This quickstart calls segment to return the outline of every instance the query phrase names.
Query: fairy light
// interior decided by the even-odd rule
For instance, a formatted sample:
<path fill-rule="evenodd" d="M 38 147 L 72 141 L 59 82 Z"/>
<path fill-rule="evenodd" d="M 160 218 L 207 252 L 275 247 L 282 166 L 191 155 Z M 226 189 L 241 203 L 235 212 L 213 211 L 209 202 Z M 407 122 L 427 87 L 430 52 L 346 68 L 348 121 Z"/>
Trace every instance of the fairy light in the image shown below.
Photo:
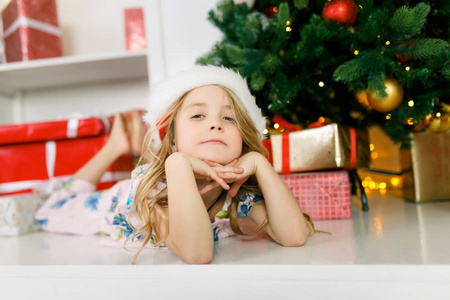
<path fill-rule="evenodd" d="M 388 45 L 390 45 L 390 41 L 386 41 L 385 43 L 386 47 Z"/>
<path fill-rule="evenodd" d="M 325 122 L 325 118 L 323 117 L 319 117 L 317 121 L 320 123 L 324 123 Z"/>
<path fill-rule="evenodd" d="M 288 27 L 290 25 L 290 21 L 287 21 L 286 24 Z"/>
<path fill-rule="evenodd" d="M 414 101 L 413 100 L 409 100 L 408 102 L 408 106 L 411 107 L 415 106 L 414 105 Z"/>
<path fill-rule="evenodd" d="M 440 118 L 441 117 L 441 113 L 439 112 L 437 112 L 436 115 L 437 118 Z"/>
<path fill-rule="evenodd" d="M 390 120 L 391 118 L 391 114 L 387 114 L 386 117 L 387 120 Z"/>
<path fill-rule="evenodd" d="M 364 180 L 363 182 L 362 180 L 362 186 L 364 187 L 368 187 L 369 183 L 369 182 Z"/>
<path fill-rule="evenodd" d="M 374 145 L 372 144 L 370 144 L 370 151 L 373 151 L 374 149 Z"/>
<path fill-rule="evenodd" d="M 372 152 L 371 155 L 372 160 L 373 159 L 377 159 L 379 155 L 378 154 L 377 152 Z"/>
<path fill-rule="evenodd" d="M 406 71 L 410 71 L 410 67 L 408 66 L 406 66 L 405 69 Z"/>
<path fill-rule="evenodd" d="M 407 121 L 407 124 L 410 125 L 414 125 L 414 119 L 413 118 L 409 118 Z"/>
<path fill-rule="evenodd" d="M 392 186 L 397 187 L 399 185 L 400 181 L 398 178 L 395 177 L 390 180 L 392 185 Z"/>
<path fill-rule="evenodd" d="M 319 87 L 323 87 L 325 85 L 323 81 L 321 81 L 318 83 Z"/>
<path fill-rule="evenodd" d="M 291 27 L 286 27 L 286 31 L 289 32 L 292 30 Z"/>
<path fill-rule="evenodd" d="M 265 135 L 268 134 L 268 130 L 266 127 L 263 131 L 264 136 Z"/>
<path fill-rule="evenodd" d="M 359 50 L 355 50 L 354 53 L 355 57 L 356 56 L 359 54 Z"/>
<path fill-rule="evenodd" d="M 375 189 L 376 187 L 376 183 L 374 181 L 370 181 L 368 187 L 371 189 Z"/>
<path fill-rule="evenodd" d="M 385 182 L 380 182 L 378 186 L 379 188 L 379 189 L 383 190 L 386 189 L 387 185 Z"/>
<path fill-rule="evenodd" d="M 280 125 L 277 123 L 275 123 L 274 126 L 275 129 L 278 129 Z"/>

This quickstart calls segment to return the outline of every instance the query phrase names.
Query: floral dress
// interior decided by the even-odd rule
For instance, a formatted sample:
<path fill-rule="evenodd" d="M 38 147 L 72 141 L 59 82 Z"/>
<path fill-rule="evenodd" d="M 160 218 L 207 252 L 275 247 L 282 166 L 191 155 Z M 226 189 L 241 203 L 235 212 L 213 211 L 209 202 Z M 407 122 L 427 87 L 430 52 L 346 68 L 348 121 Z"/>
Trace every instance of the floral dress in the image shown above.
<path fill-rule="evenodd" d="M 83 180 L 72 178 L 65 183 L 62 188 L 54 192 L 38 211 L 35 217 L 41 228 L 49 232 L 84 235 L 91 234 L 102 234 L 108 236 L 100 241 L 103 246 L 116 246 L 123 247 L 125 240 L 142 226 L 133 212 L 129 213 L 133 205 L 136 188 L 149 165 L 144 165 L 136 168 L 132 173 L 131 179 L 120 181 L 109 189 L 95 192 L 95 185 Z M 227 196 L 222 208 L 216 215 L 212 227 L 215 241 L 234 235 L 227 217 L 227 210 L 231 202 L 231 198 Z M 238 217 L 247 217 L 252 206 L 257 202 L 263 199 L 261 195 L 251 194 L 245 194 L 240 200 L 237 210 Z M 142 244 L 139 236 L 129 240 L 125 247 L 130 248 L 139 248 Z M 158 193 L 166 187 L 165 181 L 161 180 L 150 195 Z M 153 236 L 145 248 L 153 248 L 157 247 L 157 242 Z"/>

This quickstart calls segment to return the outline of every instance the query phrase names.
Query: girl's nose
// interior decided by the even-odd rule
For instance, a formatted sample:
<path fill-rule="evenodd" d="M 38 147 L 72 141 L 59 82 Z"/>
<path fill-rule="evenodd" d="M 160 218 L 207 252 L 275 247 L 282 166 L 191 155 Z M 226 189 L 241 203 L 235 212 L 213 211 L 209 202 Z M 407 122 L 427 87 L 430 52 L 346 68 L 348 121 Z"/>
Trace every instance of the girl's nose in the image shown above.
<path fill-rule="evenodd" d="M 210 126 L 210 130 L 215 130 L 222 131 L 223 129 L 223 127 L 221 123 L 216 121 L 212 122 Z"/>

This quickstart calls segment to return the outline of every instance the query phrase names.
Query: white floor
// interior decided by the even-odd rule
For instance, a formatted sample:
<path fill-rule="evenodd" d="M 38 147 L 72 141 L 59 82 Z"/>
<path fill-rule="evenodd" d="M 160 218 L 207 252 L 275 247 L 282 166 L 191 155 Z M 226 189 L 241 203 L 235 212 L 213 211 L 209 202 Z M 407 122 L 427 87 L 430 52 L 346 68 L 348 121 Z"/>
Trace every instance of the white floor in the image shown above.
<path fill-rule="evenodd" d="M 133 254 L 121 248 L 106 248 L 99 245 L 100 236 L 78 236 L 58 235 L 39 232 L 11 238 L 0 238 L 0 291 L 1 299 L 99 299 L 105 297 L 121 299 L 126 296 L 152 295 L 169 299 L 183 297 L 188 292 L 196 291 L 197 299 L 240 297 L 245 294 L 250 299 L 268 299 L 274 297 L 285 299 L 300 299 L 303 295 L 317 299 L 341 298 L 392 299 L 450 299 L 450 201 L 418 204 L 403 201 L 399 190 L 385 193 L 375 192 L 369 194 L 369 212 L 362 212 L 357 197 L 353 199 L 352 220 L 316 221 L 316 228 L 331 232 L 331 235 L 320 234 L 310 237 L 304 246 L 297 248 L 284 248 L 270 241 L 262 234 L 252 238 L 230 238 L 223 240 L 216 247 L 214 259 L 210 266 L 189 266 L 167 250 L 147 250 L 141 254 L 135 266 L 128 264 Z"/>

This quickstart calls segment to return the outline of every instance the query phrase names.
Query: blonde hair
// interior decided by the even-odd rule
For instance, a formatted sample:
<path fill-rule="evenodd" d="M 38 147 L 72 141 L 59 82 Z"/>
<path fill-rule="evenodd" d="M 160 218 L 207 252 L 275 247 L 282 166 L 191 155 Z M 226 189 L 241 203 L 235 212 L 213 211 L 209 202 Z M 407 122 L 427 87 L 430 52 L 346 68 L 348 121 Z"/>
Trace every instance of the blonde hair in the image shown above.
<path fill-rule="evenodd" d="M 177 100 L 160 119 L 161 121 L 155 128 L 151 128 L 147 133 L 144 142 L 143 152 L 139 164 L 148 163 L 149 165 L 137 187 L 132 209 L 140 223 L 145 224 L 128 237 L 127 241 L 131 238 L 136 237 L 144 242 L 133 258 L 133 263 L 146 244 L 150 242 L 153 246 L 160 246 L 168 236 L 168 229 L 163 237 L 155 223 L 157 215 L 166 223 L 166 228 L 169 228 L 168 223 L 168 218 L 164 210 L 168 203 L 167 187 L 156 194 L 152 193 L 160 181 L 165 179 L 165 162 L 168 157 L 176 151 L 175 147 L 173 143 L 175 136 L 175 119 L 178 112 L 189 92 L 187 92 Z M 251 152 L 257 152 L 263 154 L 266 158 L 269 154 L 261 142 L 262 138 L 238 97 L 230 89 L 220 86 L 229 95 L 233 112 L 235 116 L 237 126 L 241 134 L 243 143 L 242 150 L 242 155 Z M 249 233 L 243 233 L 240 228 L 238 223 L 237 210 L 240 198 L 246 193 L 250 193 L 261 194 L 255 176 L 251 176 L 247 182 L 241 186 L 239 192 L 233 199 L 228 211 L 228 216 L 230 220 L 230 225 L 233 231 L 237 234 L 247 236 L 255 234 L 265 227 L 268 223 L 267 217 L 263 222 Z M 160 149 L 153 149 L 151 146 L 151 138 L 154 133 L 165 127 L 166 127 L 165 134 L 162 138 L 162 144 Z"/>

